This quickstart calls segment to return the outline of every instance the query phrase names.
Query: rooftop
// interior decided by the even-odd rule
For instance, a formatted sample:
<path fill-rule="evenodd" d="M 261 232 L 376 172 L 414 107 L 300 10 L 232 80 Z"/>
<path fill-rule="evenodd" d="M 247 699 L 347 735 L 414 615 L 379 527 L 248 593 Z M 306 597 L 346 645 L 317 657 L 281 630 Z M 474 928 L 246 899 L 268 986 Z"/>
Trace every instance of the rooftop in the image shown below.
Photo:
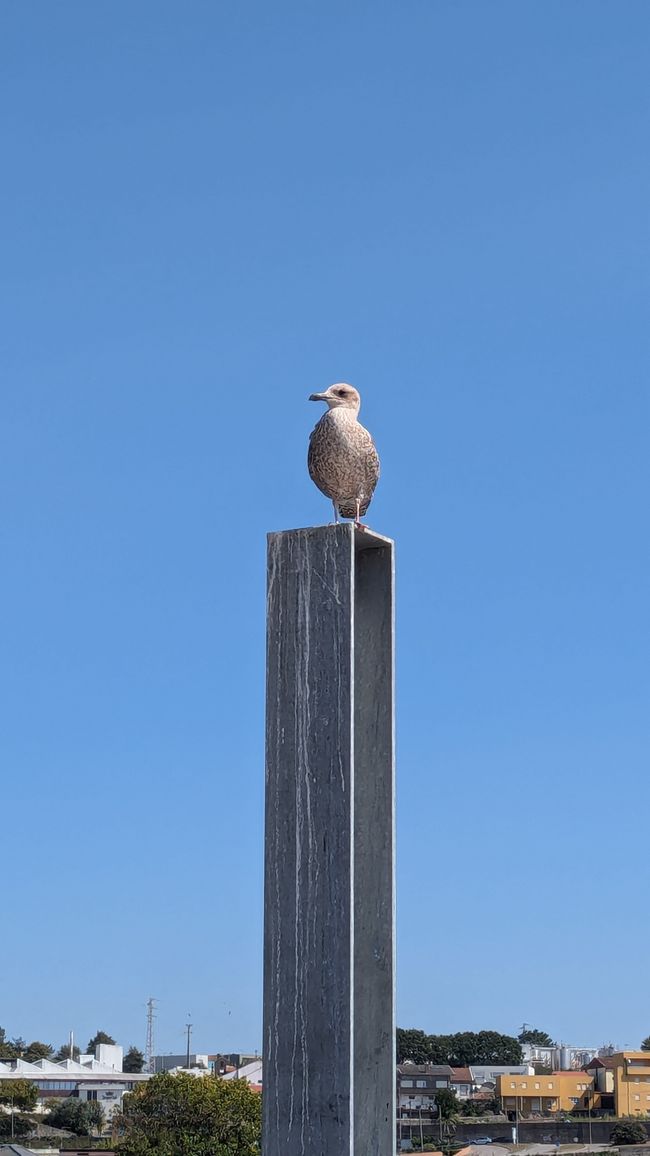
<path fill-rule="evenodd" d="M 452 1078 L 452 1068 L 448 1065 L 421 1064 L 417 1064 L 407 1061 L 398 1065 L 397 1069 L 399 1074 L 404 1075 L 444 1075 Z"/>

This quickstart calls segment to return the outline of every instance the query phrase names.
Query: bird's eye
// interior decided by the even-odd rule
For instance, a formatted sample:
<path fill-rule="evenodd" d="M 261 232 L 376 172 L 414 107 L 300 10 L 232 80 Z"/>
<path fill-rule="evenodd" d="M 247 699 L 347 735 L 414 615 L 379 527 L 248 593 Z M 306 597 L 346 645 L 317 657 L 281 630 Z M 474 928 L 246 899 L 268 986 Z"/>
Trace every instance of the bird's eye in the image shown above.
<path fill-rule="evenodd" d="M 347 392 L 345 389 L 340 389 L 336 391 L 339 397 L 345 397 Z"/>

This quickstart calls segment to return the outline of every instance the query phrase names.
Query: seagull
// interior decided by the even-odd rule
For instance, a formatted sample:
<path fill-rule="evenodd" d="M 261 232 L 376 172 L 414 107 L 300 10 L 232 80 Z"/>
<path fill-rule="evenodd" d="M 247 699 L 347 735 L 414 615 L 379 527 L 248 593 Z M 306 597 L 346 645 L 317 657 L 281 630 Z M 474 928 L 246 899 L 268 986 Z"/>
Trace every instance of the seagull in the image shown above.
<path fill-rule="evenodd" d="M 380 472 L 379 458 L 371 434 L 357 421 L 361 400 L 358 391 L 348 383 L 335 383 L 323 392 L 311 394 L 309 400 L 325 402 L 328 408 L 311 433 L 308 454 L 308 469 L 312 481 L 334 504 L 335 522 L 341 517 L 354 519 L 357 526 L 369 507 Z"/>

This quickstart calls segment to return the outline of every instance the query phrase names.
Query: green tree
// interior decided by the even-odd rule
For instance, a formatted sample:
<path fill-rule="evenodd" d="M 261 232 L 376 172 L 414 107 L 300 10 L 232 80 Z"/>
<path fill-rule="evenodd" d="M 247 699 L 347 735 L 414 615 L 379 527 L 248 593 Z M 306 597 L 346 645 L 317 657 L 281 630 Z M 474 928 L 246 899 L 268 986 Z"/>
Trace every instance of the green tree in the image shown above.
<path fill-rule="evenodd" d="M 466 1100 L 459 1104 L 460 1114 L 464 1117 L 480 1117 L 484 1115 L 500 1115 L 502 1111 L 500 1100 L 495 1096 L 490 1099 Z"/>
<path fill-rule="evenodd" d="M 77 1061 L 81 1053 L 79 1047 L 76 1045 L 73 1046 L 72 1056 L 69 1043 L 61 1046 L 52 1059 L 56 1062 L 60 1062 L 70 1058 L 71 1058 Z"/>
<path fill-rule="evenodd" d="M 38 1089 L 32 1081 L 25 1079 L 0 1081 L 0 1103 L 7 1105 L 19 1110 L 30 1111 L 35 1108 L 38 1098 Z"/>
<path fill-rule="evenodd" d="M 434 1061 L 462 1067 L 478 1064 L 520 1064 L 522 1055 L 521 1045 L 515 1038 L 493 1031 L 485 1030 L 477 1033 L 465 1032 L 445 1037 L 430 1037 L 434 1041 L 444 1041 L 444 1057 Z"/>
<path fill-rule="evenodd" d="M 10 1041 L 6 1036 L 4 1029 L 0 1028 L 0 1058 L 4 1060 L 22 1058 L 27 1046 L 25 1040 L 21 1037 L 16 1037 Z"/>
<path fill-rule="evenodd" d="M 644 1126 L 640 1122 L 622 1121 L 615 1125 L 610 1134 L 610 1143 L 624 1145 L 628 1144 L 642 1144 L 648 1142 L 648 1134 Z"/>
<path fill-rule="evenodd" d="M 650 1035 L 642 1041 L 641 1046 L 641 1051 L 650 1051 Z"/>
<path fill-rule="evenodd" d="M 464 1032 L 448 1035 L 427 1035 L 419 1029 L 397 1029 L 397 1053 L 398 1063 L 409 1059 L 416 1063 L 448 1064 L 461 1067 L 482 1064 L 520 1064 L 522 1060 L 521 1044 L 513 1037 L 492 1031 Z"/>
<path fill-rule="evenodd" d="M 519 1043 L 550 1047 L 553 1046 L 553 1041 L 548 1033 L 535 1028 L 525 1029 L 517 1037 Z"/>
<path fill-rule="evenodd" d="M 28 1115 L 18 1114 L 13 1115 L 2 1113 L 0 1115 L 0 1142 L 15 1140 L 32 1135 L 35 1129 L 34 1121 L 32 1117 Z"/>
<path fill-rule="evenodd" d="M 261 1124 L 261 1097 L 242 1080 L 224 1080 L 214 1075 L 198 1077 L 184 1071 L 174 1074 L 164 1072 L 141 1084 L 124 1099 L 123 1111 L 117 1122 L 119 1136 L 117 1151 L 123 1156 L 255 1156 L 260 1152 Z"/>
<path fill-rule="evenodd" d="M 123 1071 L 129 1073 L 138 1073 L 142 1072 L 144 1065 L 144 1054 L 132 1044 L 125 1054 L 123 1064 Z"/>
<path fill-rule="evenodd" d="M 455 1092 L 451 1089 L 447 1088 L 436 1090 L 435 1097 L 435 1101 L 439 1115 L 442 1119 L 449 1120 L 453 1119 L 459 1115 L 460 1105 Z"/>
<path fill-rule="evenodd" d="M 17 1059 L 21 1058 L 31 1062 L 51 1056 L 53 1051 L 51 1045 L 45 1044 L 40 1041 L 33 1041 L 28 1045 L 22 1037 L 17 1037 L 12 1040 L 7 1039 L 5 1030 L 0 1027 L 0 1059 Z"/>
<path fill-rule="evenodd" d="M 397 1028 L 396 1035 L 396 1054 L 398 1064 L 410 1059 L 413 1063 L 423 1063 L 430 1062 L 430 1056 L 429 1037 L 421 1029 L 405 1029 Z"/>
<path fill-rule="evenodd" d="M 116 1043 L 115 1039 L 103 1031 L 98 1031 L 95 1036 L 90 1039 L 86 1051 L 89 1054 L 94 1053 L 97 1046 L 101 1044 L 112 1045 Z"/>
<path fill-rule="evenodd" d="M 51 1110 L 47 1118 L 47 1122 L 50 1126 L 73 1132 L 79 1135 L 90 1135 L 95 1131 L 100 1130 L 103 1125 L 104 1119 L 102 1108 L 97 1102 L 80 1100 L 75 1097 L 69 1097 L 57 1102 Z"/>
<path fill-rule="evenodd" d="M 472 1063 L 487 1064 L 509 1064 L 516 1065 L 522 1063 L 522 1049 L 520 1044 L 514 1037 L 493 1031 L 480 1031 L 476 1036 L 475 1043 L 478 1056 L 474 1061 L 468 1060 L 465 1065 L 459 1066 L 467 1066 Z"/>
<path fill-rule="evenodd" d="M 35 1062 L 40 1059 L 46 1059 L 52 1056 L 54 1048 L 49 1044 L 36 1040 L 28 1044 L 22 1057 L 29 1062 Z"/>

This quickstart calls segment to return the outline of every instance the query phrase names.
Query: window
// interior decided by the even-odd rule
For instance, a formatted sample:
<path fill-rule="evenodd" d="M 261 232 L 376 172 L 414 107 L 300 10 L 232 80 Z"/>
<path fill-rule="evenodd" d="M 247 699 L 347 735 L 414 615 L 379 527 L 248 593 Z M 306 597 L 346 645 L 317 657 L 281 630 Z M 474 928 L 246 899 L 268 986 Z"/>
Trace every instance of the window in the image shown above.
<path fill-rule="evenodd" d="M 535 1082 L 534 1087 L 537 1090 L 541 1089 L 540 1088 L 540 1084 L 539 1082 Z"/>
<path fill-rule="evenodd" d="M 526 1081 L 522 1081 L 520 1086 L 521 1086 L 522 1089 L 527 1089 L 527 1083 Z"/>
<path fill-rule="evenodd" d="M 634 1100 L 637 1101 L 641 1100 L 640 1099 L 640 1095 L 639 1094 L 635 1094 L 634 1096 Z"/>
<path fill-rule="evenodd" d="M 517 1088 L 516 1087 L 515 1081 L 510 1083 L 510 1088 L 513 1089 Z"/>
<path fill-rule="evenodd" d="M 547 1086 L 549 1090 L 552 1090 L 553 1088 L 553 1083 L 551 1082 L 549 1082 Z"/>
<path fill-rule="evenodd" d="M 569 1097 L 570 1102 L 575 1105 L 579 1103 L 579 1097 Z"/>
<path fill-rule="evenodd" d="M 427 1084 L 426 1080 L 417 1080 L 416 1083 L 416 1087 L 421 1088 L 426 1088 Z"/>
<path fill-rule="evenodd" d="M 413 1080 L 409 1079 L 402 1079 L 402 1087 L 406 1088 L 407 1087 L 413 1087 Z"/>
<path fill-rule="evenodd" d="M 86 1092 L 86 1101 L 96 1101 L 98 1096 L 97 1090 L 91 1090 Z"/>
<path fill-rule="evenodd" d="M 435 1083 L 435 1087 L 438 1088 L 447 1088 L 447 1081 L 441 1080 L 436 1080 Z"/>

